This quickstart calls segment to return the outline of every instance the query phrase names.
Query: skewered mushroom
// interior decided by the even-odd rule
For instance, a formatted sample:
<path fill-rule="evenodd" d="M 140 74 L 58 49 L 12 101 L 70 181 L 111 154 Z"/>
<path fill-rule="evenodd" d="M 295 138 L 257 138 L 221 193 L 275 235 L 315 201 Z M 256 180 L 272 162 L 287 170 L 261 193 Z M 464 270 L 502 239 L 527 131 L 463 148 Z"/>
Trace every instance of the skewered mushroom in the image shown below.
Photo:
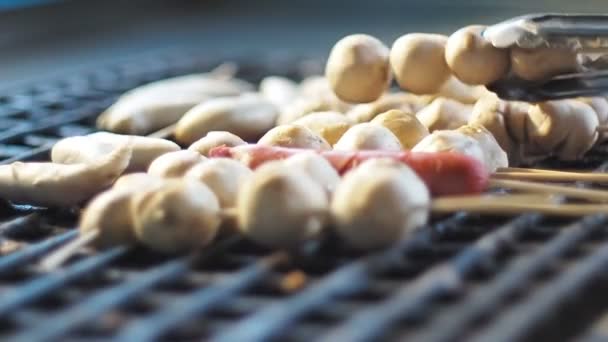
<path fill-rule="evenodd" d="M 339 139 L 354 123 L 351 119 L 343 114 L 336 112 L 326 111 L 328 112 L 318 112 L 307 115 L 293 122 L 294 124 L 303 126 L 308 128 L 319 135 L 331 145 L 334 145 Z"/>
<path fill-rule="evenodd" d="M 432 133 L 420 141 L 412 150 L 412 152 L 457 152 L 474 158 L 485 165 L 485 154 L 480 144 L 474 138 L 456 130 L 439 130 Z"/>
<path fill-rule="evenodd" d="M 372 103 L 360 104 L 353 107 L 345 114 L 356 123 L 369 122 L 378 115 L 392 109 L 396 109 L 401 110 L 407 113 L 414 113 L 430 103 L 433 98 L 429 96 L 421 96 L 405 93 L 386 93 L 380 98 Z"/>
<path fill-rule="evenodd" d="M 379 98 L 387 89 L 391 80 L 391 76 L 389 64 L 389 49 L 379 40 L 368 35 L 360 34 L 355 34 L 343 38 L 335 44 L 331 51 L 327 61 L 325 72 L 332 89 L 339 98 L 345 101 L 359 103 L 371 102 Z"/>
<path fill-rule="evenodd" d="M 319 184 L 314 181 L 303 171 L 289 167 L 280 161 L 261 165 L 242 185 L 237 200 L 236 212 L 239 228 L 245 235 L 262 244 L 273 247 L 293 247 L 301 242 L 315 237 L 321 232 L 326 223 L 328 203 L 326 192 Z"/>
<path fill-rule="evenodd" d="M 187 179 L 195 179 L 207 185 L 215 194 L 222 208 L 230 208 L 234 207 L 239 186 L 246 179 L 251 175 L 252 171 L 241 163 L 232 159 L 224 158 L 211 158 L 203 163 L 199 163 L 188 170 L 184 176 Z"/>
<path fill-rule="evenodd" d="M 434 34 L 412 33 L 403 36 L 396 40 L 391 48 L 390 55 L 390 63 L 395 77 L 401 88 L 416 94 L 433 94 L 438 92 L 441 87 L 449 78 L 451 74 L 444 57 L 444 53 L 447 37 L 442 35 Z"/>
<path fill-rule="evenodd" d="M 457 129 L 457 131 L 473 138 L 479 143 L 484 153 L 484 164 L 489 172 L 494 172 L 500 168 L 505 168 L 509 166 L 507 154 L 500 146 L 492 134 L 482 126 L 478 125 L 471 124 L 465 125 Z"/>
<path fill-rule="evenodd" d="M 284 160 L 285 165 L 294 169 L 302 170 L 324 189 L 329 196 L 331 196 L 340 181 L 340 176 L 330 162 L 322 156 L 314 152 L 310 151 L 296 154 Z"/>
<path fill-rule="evenodd" d="M 330 144 L 322 137 L 316 133 L 304 126 L 293 124 L 286 124 L 277 126 L 268 131 L 257 143 L 263 145 L 302 148 L 306 148 L 318 150 L 327 150 L 331 149 Z"/>
<path fill-rule="evenodd" d="M 445 49 L 445 57 L 448 65 L 455 76 L 463 82 L 474 85 L 486 85 L 496 81 L 502 78 L 509 72 L 510 60 L 509 50 L 494 47 L 491 43 L 482 37 L 482 33 L 486 27 L 481 25 L 472 25 L 460 29 L 454 33 L 448 38 Z"/>
<path fill-rule="evenodd" d="M 223 131 L 211 131 L 203 137 L 191 144 L 187 149 L 198 153 L 204 156 L 208 156 L 209 151 L 213 148 L 220 146 L 227 146 L 231 147 L 246 144 L 246 142 L 239 137 L 229 132 Z"/>
<path fill-rule="evenodd" d="M 334 150 L 345 150 L 349 151 L 362 150 L 376 150 L 399 151 L 403 149 L 399 140 L 389 129 L 378 124 L 370 123 L 361 123 L 353 126 L 346 131 L 334 146 Z"/>
<path fill-rule="evenodd" d="M 332 216 L 336 223 L 336 232 L 349 244 L 359 249 L 373 249 L 387 246 L 399 240 L 416 228 L 426 223 L 428 216 L 428 207 L 430 203 L 430 195 L 425 185 L 417 175 L 408 167 L 396 161 L 388 159 L 373 159 L 365 162 L 355 169 L 347 173 L 335 191 L 331 206 Z"/>
<path fill-rule="evenodd" d="M 548 154 L 555 153 L 561 160 L 571 160 L 579 158 L 591 148 L 598 138 L 598 116 L 590 106 L 580 101 L 571 99 L 569 100 L 549 101 L 531 106 L 528 112 L 527 131 L 529 152 L 535 154 Z"/>
<path fill-rule="evenodd" d="M 201 182 L 187 179 L 183 180 L 166 180 L 163 185 L 151 191 L 138 192 L 133 195 L 131 211 L 134 218 L 133 223 L 135 235 L 141 243 L 157 251 L 168 253 L 176 253 L 189 251 L 206 245 L 215 237 L 221 222 L 220 208 L 218 200 L 211 190 Z"/>
<path fill-rule="evenodd" d="M 454 100 L 440 97 L 436 99 L 417 113 L 416 114 L 417 119 L 431 132 L 438 130 L 444 130 L 455 129 L 467 123 L 471 115 L 472 110 L 472 106 L 466 105 Z"/>
<path fill-rule="evenodd" d="M 196 152 L 189 150 L 180 150 L 182 151 L 173 152 L 165 154 L 154 160 L 150 165 L 148 172 L 151 175 L 165 178 L 178 177 L 182 176 L 195 165 L 200 163 L 206 160 L 206 158 Z"/>
<path fill-rule="evenodd" d="M 577 70 L 579 66 L 576 52 L 568 49 L 547 48 L 524 49 L 515 47 L 511 49 L 511 70 L 513 74 L 523 79 L 531 81 L 536 81 L 543 80 L 555 75 L 568 72 L 573 72 Z"/>
<path fill-rule="evenodd" d="M 370 122 L 372 123 L 379 124 L 389 129 L 399 140 L 403 148 L 410 149 L 418 143 L 422 139 L 429 134 L 428 129 L 419 121 L 415 115 L 398 110 L 390 110 L 377 116 Z"/>

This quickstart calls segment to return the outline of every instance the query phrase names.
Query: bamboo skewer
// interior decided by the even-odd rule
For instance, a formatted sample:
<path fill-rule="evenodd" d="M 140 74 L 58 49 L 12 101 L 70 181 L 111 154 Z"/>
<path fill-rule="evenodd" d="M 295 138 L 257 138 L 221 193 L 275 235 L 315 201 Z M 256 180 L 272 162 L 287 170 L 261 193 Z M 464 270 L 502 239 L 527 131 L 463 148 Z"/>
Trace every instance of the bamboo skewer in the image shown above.
<path fill-rule="evenodd" d="M 560 195 L 572 198 L 581 199 L 591 201 L 604 202 L 608 201 L 608 191 L 591 189 L 577 188 L 569 186 L 560 185 L 544 184 L 523 181 L 503 179 L 490 179 L 489 186 L 493 188 L 505 188 L 528 192 L 550 194 Z"/>
<path fill-rule="evenodd" d="M 554 182 L 563 182 L 582 181 L 600 183 L 608 183 L 608 173 L 574 172 L 549 172 L 545 173 L 535 172 L 499 172 L 492 175 L 492 178 L 497 179 L 505 179 L 528 180 Z"/>
<path fill-rule="evenodd" d="M 580 173 L 582 172 L 574 171 L 564 171 L 560 170 L 542 169 L 533 168 L 515 167 L 505 167 L 503 168 L 498 168 L 496 172 L 496 173 L 515 172 L 537 173 L 542 174 L 562 174 L 567 173 L 565 174 L 576 173 Z"/>
<path fill-rule="evenodd" d="M 608 214 L 608 205 L 598 204 L 548 204 L 528 203 L 500 202 L 485 201 L 478 203 L 457 201 L 453 201 L 449 198 L 442 198 L 434 201 L 431 206 L 431 211 L 441 213 L 449 213 L 457 211 L 467 211 L 482 214 L 489 214 L 504 215 L 530 213 L 539 213 L 551 216 L 568 217 L 577 217 L 594 214 Z"/>
<path fill-rule="evenodd" d="M 98 230 L 92 230 L 86 233 L 78 235 L 75 239 L 64 245 L 61 248 L 44 258 L 39 264 L 40 269 L 46 271 L 50 271 L 54 270 L 58 268 L 77 251 L 84 246 L 88 244 L 98 237 L 100 233 Z"/>

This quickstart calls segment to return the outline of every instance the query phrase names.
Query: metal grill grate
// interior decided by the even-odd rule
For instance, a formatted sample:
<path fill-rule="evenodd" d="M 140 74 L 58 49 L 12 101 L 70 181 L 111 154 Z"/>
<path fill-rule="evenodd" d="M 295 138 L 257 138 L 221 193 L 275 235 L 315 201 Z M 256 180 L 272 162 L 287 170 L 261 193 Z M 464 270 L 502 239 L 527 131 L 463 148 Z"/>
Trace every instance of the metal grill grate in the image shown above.
<path fill-rule="evenodd" d="M 214 339 L 220 341 L 269 340 L 294 341 L 343 341 L 388 339 L 426 341 L 474 340 L 491 341 L 532 340 L 536 339 L 563 340 L 578 336 L 584 341 L 606 338 L 608 248 L 606 222 L 603 217 L 589 217 L 577 220 L 560 220 L 527 214 L 516 218 L 482 216 L 460 213 L 438 219 L 403 242 L 386 251 L 365 255 L 349 251 L 332 238 L 310 245 L 298 256 L 260 248 L 238 237 L 224 237 L 212 247 L 193 256 L 162 257 L 136 247 L 119 247 L 99 252 L 84 249 L 59 271 L 47 273 L 37 268 L 37 260 L 74 237 L 77 213 L 66 209 L 49 209 L 3 204 L 0 213 L 0 339 L 17 341 L 62 340 L 91 341 L 113 339 L 122 341 Z M 47 160 L 50 144 L 63 137 L 92 132 L 94 117 L 124 91 L 143 83 L 175 75 L 208 70 L 216 64 L 184 53 L 127 62 L 55 81 L 49 81 L 0 96 L 0 158 L 4 164 L 16 160 Z M 298 78 L 313 66 L 287 58 L 240 61 L 240 76 L 255 82 L 268 73 Z M 595 148 L 584 160 L 567 164 L 549 160 L 542 166 L 595 170 L 607 167 L 608 144 Z"/>

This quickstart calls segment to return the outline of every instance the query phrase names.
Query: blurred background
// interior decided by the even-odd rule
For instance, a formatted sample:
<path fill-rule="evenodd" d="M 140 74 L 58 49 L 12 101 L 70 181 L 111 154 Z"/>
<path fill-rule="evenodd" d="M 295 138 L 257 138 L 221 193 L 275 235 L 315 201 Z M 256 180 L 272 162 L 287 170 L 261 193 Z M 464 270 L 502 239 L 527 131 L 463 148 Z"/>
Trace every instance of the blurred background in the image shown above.
<path fill-rule="evenodd" d="M 608 0 L 389 0 L 309 0 L 305 1 L 291 0 L 171 0 L 96 1 L 90 0 L 53 1 L 29 0 L 0 0 L 0 88 L 66 72 L 79 68 L 146 52 L 183 47 L 196 47 L 216 56 L 252 55 L 271 52 L 301 54 L 324 58 L 335 41 L 346 34 L 358 32 L 376 35 L 390 45 L 399 35 L 412 31 L 449 33 L 466 24 L 491 24 L 517 15 L 534 12 L 608 13 Z"/>

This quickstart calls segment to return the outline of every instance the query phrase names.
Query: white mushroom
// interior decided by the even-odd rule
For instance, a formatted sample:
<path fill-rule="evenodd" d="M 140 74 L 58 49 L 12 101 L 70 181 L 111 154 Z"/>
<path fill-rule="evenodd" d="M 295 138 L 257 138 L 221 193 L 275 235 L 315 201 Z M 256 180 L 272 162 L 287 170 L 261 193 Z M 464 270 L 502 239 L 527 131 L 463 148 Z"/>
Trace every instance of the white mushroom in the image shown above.
<path fill-rule="evenodd" d="M 323 187 L 327 194 L 331 196 L 340 181 L 340 176 L 336 170 L 327 159 L 317 153 L 311 151 L 296 154 L 284 160 L 285 165 L 294 169 L 302 170 L 316 182 Z"/>
<path fill-rule="evenodd" d="M 463 104 L 454 100 L 440 97 L 436 99 L 417 113 L 416 116 L 421 123 L 428 128 L 430 132 L 437 130 L 444 130 L 455 129 L 467 123 L 471 115 L 472 110 L 472 106 Z"/>
<path fill-rule="evenodd" d="M 221 222 L 220 207 L 217 199 L 211 190 L 204 184 L 193 180 L 167 180 L 162 186 L 151 191 L 138 192 L 133 197 L 131 211 L 134 218 L 134 227 L 135 235 L 141 243 L 157 251 L 168 253 L 186 252 L 207 245 L 215 236 Z"/>
<path fill-rule="evenodd" d="M 212 190 L 217 197 L 222 208 L 230 208 L 234 207 L 239 187 L 251 174 L 251 170 L 242 164 L 235 160 L 226 158 L 211 158 L 203 163 L 199 163 L 187 171 L 184 176 L 187 179 L 195 179 L 204 183 Z"/>
<path fill-rule="evenodd" d="M 330 144 L 322 137 L 307 127 L 295 124 L 286 124 L 277 126 L 268 131 L 257 143 L 261 145 L 276 146 L 296 148 L 303 148 L 319 150 L 327 150 L 331 149 Z"/>
<path fill-rule="evenodd" d="M 325 190 L 304 171 L 290 167 L 278 161 L 264 164 L 257 169 L 244 183 L 239 192 L 236 209 L 239 228 L 245 235 L 261 244 L 273 247 L 294 247 L 303 241 L 316 237 L 322 230 L 326 223 L 328 207 L 328 200 Z"/>
<path fill-rule="evenodd" d="M 204 156 L 208 156 L 209 153 L 213 148 L 221 146 L 232 147 L 245 144 L 247 143 L 239 137 L 229 132 L 223 131 L 211 131 L 203 137 L 191 144 L 187 149 L 198 153 Z"/>
<path fill-rule="evenodd" d="M 347 243 L 358 249 L 372 249 L 385 247 L 396 242 L 427 222 L 430 203 L 430 195 L 425 185 L 415 172 L 403 164 L 390 160 L 377 159 L 364 162 L 360 166 L 346 174 L 336 190 L 331 205 L 331 212 L 336 225 L 336 231 Z"/>
<path fill-rule="evenodd" d="M 168 153 L 161 156 L 153 161 L 148 169 L 148 174 L 164 178 L 181 177 L 193 166 L 206 160 L 206 158 L 196 152 L 189 150 L 182 150 L 180 151 Z"/>
<path fill-rule="evenodd" d="M 352 151 L 361 150 L 376 150 L 399 151 L 403 149 L 399 140 L 389 129 L 378 124 L 370 123 L 361 123 L 353 126 L 346 131 L 334 146 L 334 150 Z"/>

